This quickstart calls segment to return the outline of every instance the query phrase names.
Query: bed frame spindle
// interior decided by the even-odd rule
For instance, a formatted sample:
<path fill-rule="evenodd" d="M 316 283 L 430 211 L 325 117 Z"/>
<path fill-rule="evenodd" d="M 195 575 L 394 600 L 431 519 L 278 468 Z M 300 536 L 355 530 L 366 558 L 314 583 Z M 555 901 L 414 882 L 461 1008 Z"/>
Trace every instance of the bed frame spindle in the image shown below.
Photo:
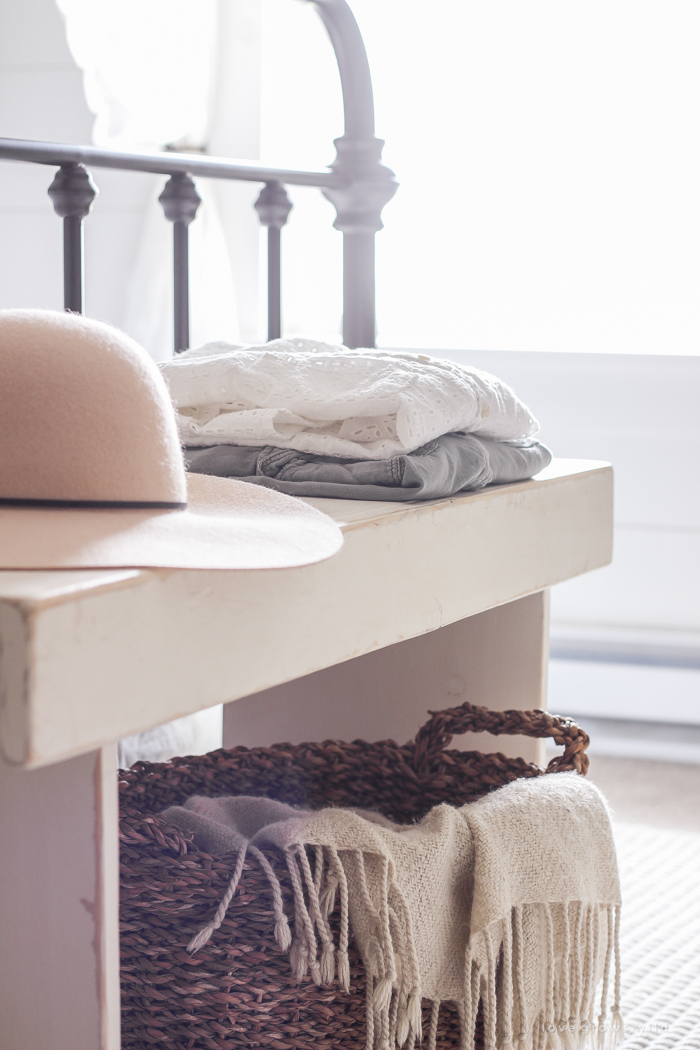
<path fill-rule="evenodd" d="M 268 316 L 267 341 L 280 338 L 281 334 L 281 229 L 286 223 L 290 212 L 293 206 L 282 183 L 275 181 L 266 183 L 256 201 L 254 206 L 259 216 L 261 225 L 266 226 L 268 231 L 267 258 L 268 280 L 267 300 Z"/>
<path fill-rule="evenodd" d="M 189 348 L 189 260 L 188 227 L 195 217 L 202 199 L 199 194 L 192 178 L 188 173 L 176 173 L 170 177 L 159 197 L 166 218 L 173 223 L 174 333 L 174 349 L 177 354 Z"/>
<path fill-rule="evenodd" d="M 92 180 L 90 172 L 81 163 L 62 164 L 48 190 L 55 211 L 63 220 L 64 310 L 82 314 L 84 298 L 83 231 L 83 219 L 90 213 L 93 203 L 99 192 Z"/>

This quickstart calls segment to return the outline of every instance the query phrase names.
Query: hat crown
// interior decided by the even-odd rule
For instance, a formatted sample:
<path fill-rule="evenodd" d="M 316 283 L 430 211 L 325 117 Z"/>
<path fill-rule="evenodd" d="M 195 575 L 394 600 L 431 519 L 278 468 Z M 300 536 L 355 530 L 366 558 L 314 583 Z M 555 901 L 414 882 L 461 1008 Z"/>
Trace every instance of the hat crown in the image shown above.
<path fill-rule="evenodd" d="M 106 324 L 77 315 L 41 310 L 0 311 L 0 500 L 157 505 L 184 505 L 187 499 L 184 464 L 170 399 L 161 373 L 146 352 L 125 334 Z"/>

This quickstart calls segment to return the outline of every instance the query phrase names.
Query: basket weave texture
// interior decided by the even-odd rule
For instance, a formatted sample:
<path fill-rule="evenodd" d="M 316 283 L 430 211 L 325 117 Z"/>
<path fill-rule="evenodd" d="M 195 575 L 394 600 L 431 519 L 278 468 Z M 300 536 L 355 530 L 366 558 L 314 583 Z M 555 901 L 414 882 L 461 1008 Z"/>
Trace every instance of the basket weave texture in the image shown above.
<path fill-rule="evenodd" d="M 193 957 L 184 950 L 191 937 L 212 917 L 230 881 L 235 854 L 212 858 L 158 814 L 169 805 L 180 804 L 193 795 L 258 795 L 315 809 L 330 805 L 373 809 L 402 824 L 418 820 L 439 803 L 462 805 L 518 778 L 572 770 L 586 774 L 588 737 L 574 722 L 538 711 L 494 711 L 467 704 L 435 713 L 409 744 L 330 741 L 249 749 L 241 747 L 159 764 L 142 762 L 120 773 L 122 1050 L 228 1050 L 259 1047 L 286 1050 L 361 1050 L 365 1045 L 365 975 L 358 953 L 350 946 L 351 994 L 336 984 L 320 988 L 308 976 L 297 984 L 288 957 L 275 944 L 272 896 L 268 878 L 253 858 L 249 858 L 222 926 Z M 453 734 L 483 730 L 496 734 L 550 737 L 565 750 L 545 769 L 505 755 L 447 750 Z M 438 1016 L 437 1049 L 459 1047 L 459 1018 L 453 1004 L 443 1004 Z M 293 920 L 292 893 L 287 866 L 279 852 L 264 851 L 281 884 L 288 918 Z M 430 1025 L 430 1003 L 424 1002 L 424 1030 Z"/>

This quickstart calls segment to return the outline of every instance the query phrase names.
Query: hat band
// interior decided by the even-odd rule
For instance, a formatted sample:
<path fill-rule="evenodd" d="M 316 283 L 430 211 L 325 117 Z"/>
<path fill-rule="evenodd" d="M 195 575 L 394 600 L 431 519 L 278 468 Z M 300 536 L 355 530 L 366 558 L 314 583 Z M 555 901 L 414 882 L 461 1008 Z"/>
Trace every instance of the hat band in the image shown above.
<path fill-rule="evenodd" d="M 172 509 L 187 509 L 187 502 L 141 501 L 76 500 L 61 500 L 21 498 L 0 497 L 0 506 L 14 506 L 19 507 L 93 509 L 157 509 L 161 510 Z"/>

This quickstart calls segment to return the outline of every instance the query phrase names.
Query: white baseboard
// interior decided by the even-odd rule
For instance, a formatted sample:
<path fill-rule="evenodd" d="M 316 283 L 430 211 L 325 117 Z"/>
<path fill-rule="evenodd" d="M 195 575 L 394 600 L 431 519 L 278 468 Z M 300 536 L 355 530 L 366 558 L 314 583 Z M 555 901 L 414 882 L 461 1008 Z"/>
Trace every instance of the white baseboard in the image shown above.
<path fill-rule="evenodd" d="M 700 671 L 682 668 L 593 661 L 551 659 L 549 672 L 548 707 L 553 712 L 591 717 L 693 725 L 700 725 Z"/>
<path fill-rule="evenodd" d="M 596 719 L 571 713 L 579 725 L 589 734 L 591 741 L 587 752 L 592 755 L 638 759 L 700 765 L 700 725 L 685 725 L 635 721 L 627 719 Z M 557 749 L 548 744 L 548 754 L 553 755 Z"/>
<path fill-rule="evenodd" d="M 700 764 L 700 633 L 560 623 L 552 624 L 548 698 L 548 710 L 573 717 L 590 733 L 590 754 Z"/>
<path fill-rule="evenodd" d="M 700 632 L 669 629 L 652 629 L 637 627 L 620 627 L 608 625 L 588 625 L 577 623 L 553 622 L 551 627 L 550 648 L 551 656 L 556 659 L 664 667 L 692 670 L 700 670 Z"/>

